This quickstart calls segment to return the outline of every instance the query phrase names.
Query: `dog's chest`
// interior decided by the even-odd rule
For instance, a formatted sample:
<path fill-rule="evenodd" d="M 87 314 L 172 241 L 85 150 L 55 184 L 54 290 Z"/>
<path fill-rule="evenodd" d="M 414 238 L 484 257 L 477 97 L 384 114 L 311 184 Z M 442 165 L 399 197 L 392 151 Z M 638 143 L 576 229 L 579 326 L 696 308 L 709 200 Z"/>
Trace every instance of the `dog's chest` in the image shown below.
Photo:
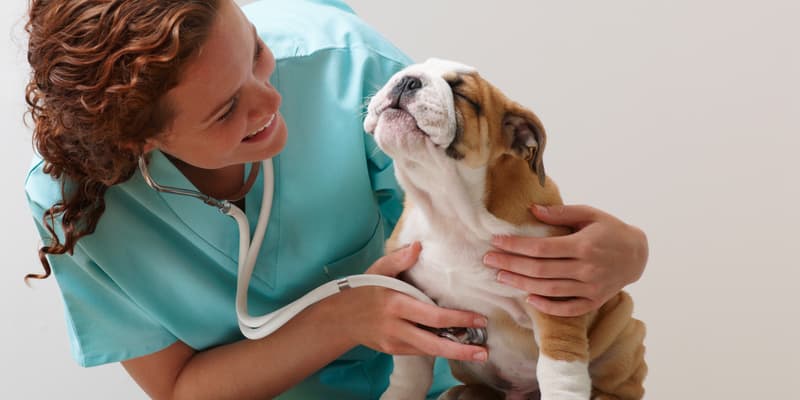
<path fill-rule="evenodd" d="M 499 283 L 495 280 L 497 271 L 484 265 L 482 261 L 484 254 L 492 248 L 488 242 L 471 237 L 460 228 L 446 229 L 436 229 L 428 225 L 422 213 L 412 211 L 407 217 L 398 237 L 400 245 L 420 241 L 422 245 L 422 251 L 416 265 L 404 274 L 404 278 L 424 292 L 441 306 L 445 307 L 472 310 L 486 315 L 502 310 L 519 323 L 530 326 L 527 315 L 518 304 L 517 299 L 526 294 L 524 292 Z"/>
<path fill-rule="evenodd" d="M 497 282 L 495 270 L 484 265 L 482 261 L 484 254 L 492 248 L 486 241 L 469 238 L 462 229 L 455 228 L 444 230 L 431 229 L 421 214 L 413 212 L 407 216 L 397 239 L 402 245 L 420 240 L 423 248 L 417 264 L 404 274 L 404 278 L 429 296 L 440 306 L 448 308 L 473 311 L 489 317 L 490 321 L 487 331 L 490 359 L 485 363 L 464 363 L 463 368 L 498 389 L 532 391 L 536 390 L 536 364 L 537 352 L 530 319 L 522 304 L 527 293 Z M 510 324 L 516 326 L 511 330 L 507 329 Z"/>

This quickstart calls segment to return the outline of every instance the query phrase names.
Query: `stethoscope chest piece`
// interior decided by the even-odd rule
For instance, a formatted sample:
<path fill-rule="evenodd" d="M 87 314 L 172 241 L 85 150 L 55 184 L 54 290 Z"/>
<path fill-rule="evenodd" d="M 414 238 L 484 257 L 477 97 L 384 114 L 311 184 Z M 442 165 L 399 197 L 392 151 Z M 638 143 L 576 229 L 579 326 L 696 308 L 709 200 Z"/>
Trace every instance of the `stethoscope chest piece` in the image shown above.
<path fill-rule="evenodd" d="M 487 332 L 485 328 L 465 328 L 461 327 L 439 328 L 434 328 L 423 326 L 419 326 L 439 336 L 457 343 L 482 346 L 486 344 L 487 340 Z"/>

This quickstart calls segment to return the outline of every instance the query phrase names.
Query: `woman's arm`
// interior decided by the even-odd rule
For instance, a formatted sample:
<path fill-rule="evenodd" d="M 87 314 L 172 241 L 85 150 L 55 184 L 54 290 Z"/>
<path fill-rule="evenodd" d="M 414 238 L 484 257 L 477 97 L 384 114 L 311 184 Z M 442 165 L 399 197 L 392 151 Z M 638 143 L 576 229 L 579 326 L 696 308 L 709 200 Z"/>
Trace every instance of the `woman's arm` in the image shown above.
<path fill-rule="evenodd" d="M 547 224 L 573 227 L 574 233 L 565 236 L 541 238 L 516 236 L 496 237 L 492 243 L 499 251 L 488 252 L 484 260 L 485 265 L 499 269 L 497 280 L 530 293 L 527 301 L 544 313 L 563 316 L 575 316 L 597 309 L 625 286 L 638 280 L 643 273 L 648 257 L 648 244 L 646 235 L 641 229 L 627 224 L 604 212 L 588 206 L 574 206 L 532 207 L 532 211 L 537 218 Z M 553 297 L 563 298 L 556 302 Z"/>
<path fill-rule="evenodd" d="M 324 300 L 306 309 L 273 334 L 258 340 L 243 340 L 197 353 L 181 341 L 156 353 L 122 362 L 123 366 L 149 396 L 155 399 L 260 399 L 274 397 L 293 386 L 358 344 L 363 344 L 376 350 L 394 354 L 427 354 L 462 360 L 476 360 L 476 353 L 486 360 L 485 349 L 451 342 L 417 327 L 416 323 L 436 327 L 448 327 L 452 326 L 473 327 L 485 326 L 485 317 L 471 312 L 450 310 L 426 304 L 398 292 L 382 288 L 363 287 L 348 290 Z M 414 265 L 421 247 L 416 244 L 379 259 L 367 272 L 392 276 Z"/>
<path fill-rule="evenodd" d="M 352 347 L 350 339 L 342 335 L 331 335 L 335 328 L 329 324 L 324 305 L 320 303 L 303 312 L 271 336 L 258 340 L 244 340 L 199 352 L 180 341 L 157 353 L 121 362 L 126 370 L 152 399 L 229 399 L 271 398 L 286 390 Z"/>

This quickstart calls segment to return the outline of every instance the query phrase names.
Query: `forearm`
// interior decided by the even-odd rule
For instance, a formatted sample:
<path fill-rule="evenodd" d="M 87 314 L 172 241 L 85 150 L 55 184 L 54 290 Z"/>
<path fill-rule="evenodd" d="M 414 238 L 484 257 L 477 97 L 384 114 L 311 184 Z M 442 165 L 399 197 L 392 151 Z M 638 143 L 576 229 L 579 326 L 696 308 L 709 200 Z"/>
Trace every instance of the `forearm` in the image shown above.
<path fill-rule="evenodd" d="M 174 399 L 261 399 L 274 397 L 293 386 L 332 361 L 355 345 L 349 338 L 337 333 L 340 327 L 336 317 L 335 302 L 326 300 L 304 311 L 272 335 L 258 340 L 245 340 L 196 353 L 182 369 L 175 383 Z"/>

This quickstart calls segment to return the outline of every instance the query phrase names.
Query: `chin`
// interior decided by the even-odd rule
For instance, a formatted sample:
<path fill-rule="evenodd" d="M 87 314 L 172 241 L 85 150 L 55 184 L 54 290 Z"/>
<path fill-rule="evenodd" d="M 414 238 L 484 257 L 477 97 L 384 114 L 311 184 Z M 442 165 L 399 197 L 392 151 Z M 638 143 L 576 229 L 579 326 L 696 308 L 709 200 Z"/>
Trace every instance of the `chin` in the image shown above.
<path fill-rule="evenodd" d="M 288 130 L 282 117 L 279 114 L 278 125 L 272 135 L 264 140 L 263 147 L 258 150 L 258 154 L 253 161 L 260 161 L 271 158 L 279 154 L 285 148 L 288 138 Z"/>

